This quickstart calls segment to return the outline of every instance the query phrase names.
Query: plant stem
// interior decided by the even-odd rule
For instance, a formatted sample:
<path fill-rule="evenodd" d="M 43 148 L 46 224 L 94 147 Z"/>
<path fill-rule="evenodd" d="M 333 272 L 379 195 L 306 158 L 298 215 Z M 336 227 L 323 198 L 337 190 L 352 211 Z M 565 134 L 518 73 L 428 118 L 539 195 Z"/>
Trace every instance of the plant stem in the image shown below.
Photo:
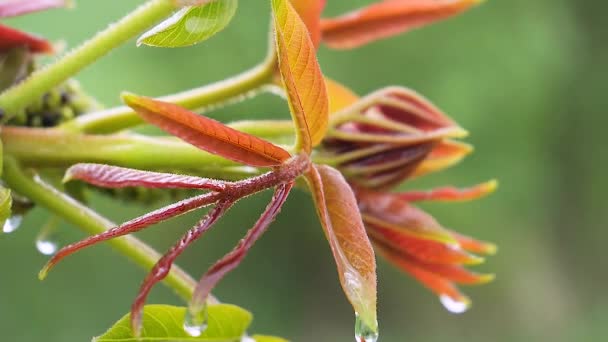
<path fill-rule="evenodd" d="M 176 6 L 172 0 L 151 0 L 135 10 L 116 23 L 111 25 L 91 39 L 47 67 L 33 73 L 29 78 L 8 90 L 0 95 L 0 108 L 4 111 L 5 115 L 3 119 L 5 122 L 29 104 L 39 98 L 47 91 L 63 82 L 113 49 L 119 46 L 160 20 L 172 13 Z"/>
<path fill-rule="evenodd" d="M 37 204 L 46 208 L 50 211 L 76 226 L 88 234 L 99 234 L 116 225 L 67 195 L 59 191 L 29 175 L 21 168 L 15 159 L 5 156 L 4 172 L 3 178 L 9 187 L 19 194 L 27 197 Z M 107 241 L 111 246 L 120 253 L 126 256 L 145 269 L 151 269 L 161 255 L 144 243 L 133 236 L 125 236 Z M 174 265 L 164 282 L 186 301 L 190 300 L 196 282 L 178 266 Z"/>
<path fill-rule="evenodd" d="M 265 86 L 269 86 L 274 73 L 275 61 L 271 54 L 263 63 L 251 69 L 233 77 L 214 83 L 190 90 L 158 98 L 164 101 L 177 104 L 188 109 L 208 109 L 216 107 L 231 101 L 236 101 L 241 97 L 251 95 Z M 128 105 L 118 107 L 82 115 L 60 126 L 59 128 L 75 132 L 92 133 L 111 133 L 126 129 L 144 122 Z"/>

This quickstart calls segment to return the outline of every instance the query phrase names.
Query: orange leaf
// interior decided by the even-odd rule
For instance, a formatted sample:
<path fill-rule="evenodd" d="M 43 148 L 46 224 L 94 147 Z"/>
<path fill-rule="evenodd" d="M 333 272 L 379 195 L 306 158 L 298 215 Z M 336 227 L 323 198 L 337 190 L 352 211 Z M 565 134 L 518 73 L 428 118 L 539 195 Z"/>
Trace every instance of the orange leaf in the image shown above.
<path fill-rule="evenodd" d="M 483 254 L 492 255 L 496 254 L 498 247 L 494 244 L 489 242 L 481 241 L 465 235 L 452 231 L 450 231 L 452 235 L 456 238 L 460 246 L 464 249 L 470 252 Z"/>
<path fill-rule="evenodd" d="M 370 329 L 377 331 L 376 306 L 376 266 L 374 253 L 365 231 L 354 194 L 340 172 L 328 166 L 318 166 L 312 168 L 305 177 L 312 192 L 320 219 L 337 265 L 340 280 L 345 293 L 359 317 Z"/>
<path fill-rule="evenodd" d="M 385 38 L 414 29 L 457 14 L 480 2 L 482 0 L 386 0 L 335 18 L 323 19 L 321 23 L 322 39 L 328 46 L 338 49 L 346 49 L 358 47 L 379 39 Z"/>
<path fill-rule="evenodd" d="M 325 82 L 328 94 L 329 104 L 329 113 L 332 114 L 345 108 L 357 102 L 360 98 L 354 92 L 345 86 L 338 82 L 325 76 Z"/>
<path fill-rule="evenodd" d="M 477 199 L 485 196 L 491 193 L 496 189 L 498 184 L 496 180 L 493 180 L 468 188 L 443 187 L 426 191 L 410 191 L 399 193 L 398 196 L 403 199 L 409 202 L 424 201 L 468 201 Z"/>
<path fill-rule="evenodd" d="M 300 17 L 307 27 L 312 41 L 315 47 L 318 47 L 321 39 L 320 18 L 323 10 L 326 4 L 326 0 L 290 0 L 294 8 Z"/>
<path fill-rule="evenodd" d="M 290 157 L 289 153 L 283 149 L 266 141 L 256 137 L 233 129 L 217 121 L 196 114 L 176 105 L 132 94 L 123 94 L 123 100 L 139 114 L 144 120 L 189 143 L 208 152 L 245 164 L 258 167 L 270 167 L 279 165 Z"/>
<path fill-rule="evenodd" d="M 315 55 L 316 51 L 307 31 L 306 27 L 291 4 L 289 0 L 272 0 L 273 14 L 275 29 L 275 33 L 280 73 L 286 89 L 291 112 L 296 128 L 297 139 L 296 144 L 296 151 L 302 150 L 308 152 L 323 139 L 328 126 L 328 99 L 324 80 Z"/>
<path fill-rule="evenodd" d="M 31 52 L 44 53 L 53 53 L 53 47 L 51 43 L 41 38 L 35 36 L 12 28 L 4 25 L 0 25 L 0 53 L 20 46 L 26 46 Z"/>

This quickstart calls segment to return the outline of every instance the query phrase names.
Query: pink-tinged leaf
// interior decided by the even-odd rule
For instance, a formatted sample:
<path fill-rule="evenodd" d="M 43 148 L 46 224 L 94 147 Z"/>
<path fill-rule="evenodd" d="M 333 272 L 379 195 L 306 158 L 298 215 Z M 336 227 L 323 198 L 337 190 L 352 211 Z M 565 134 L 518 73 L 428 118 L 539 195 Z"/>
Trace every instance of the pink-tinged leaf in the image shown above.
<path fill-rule="evenodd" d="M 496 180 L 492 180 L 472 187 L 463 189 L 452 187 L 446 187 L 425 191 L 410 191 L 397 194 L 397 196 L 409 202 L 424 201 L 468 201 L 477 199 L 485 196 L 491 193 L 496 189 L 498 184 Z"/>
<path fill-rule="evenodd" d="M 131 323 L 134 334 L 137 337 L 141 336 L 142 320 L 143 309 L 147 296 L 155 284 L 162 280 L 168 275 L 175 260 L 185 249 L 199 238 L 211 228 L 231 207 L 234 202 L 228 201 L 220 201 L 211 211 L 192 228 L 173 246 L 159 259 L 155 265 L 145 278 L 133 303 L 131 309 Z"/>
<path fill-rule="evenodd" d="M 270 167 L 277 166 L 290 158 L 290 154 L 282 148 L 262 139 L 233 129 L 217 121 L 196 114 L 176 105 L 152 99 L 131 94 L 123 94 L 123 100 L 139 114 L 144 120 L 189 143 L 208 152 L 245 164 L 258 167 Z"/>
<path fill-rule="evenodd" d="M 348 107 L 352 105 L 358 101 L 359 97 L 353 91 L 342 84 L 332 79 L 325 77 L 325 82 L 328 95 L 329 103 L 329 113 L 332 114 Z"/>
<path fill-rule="evenodd" d="M 376 250 L 384 257 L 400 269 L 409 274 L 426 287 L 441 297 L 445 296 L 456 302 L 469 306 L 471 302 L 469 298 L 462 294 L 454 284 L 450 280 L 423 267 L 420 264 L 414 263 L 404 257 L 399 253 L 380 245 L 376 245 Z"/>
<path fill-rule="evenodd" d="M 320 219 L 337 265 L 340 281 L 346 295 L 359 317 L 368 327 L 377 332 L 376 303 L 376 266 L 374 253 L 364 227 L 354 194 L 340 172 L 328 166 L 314 166 L 305 176 L 314 199 Z"/>
<path fill-rule="evenodd" d="M 66 246 L 57 252 L 47 263 L 39 273 L 39 278 L 44 279 L 52 268 L 60 261 L 66 257 L 82 249 L 104 241 L 136 232 L 149 226 L 183 214 L 202 207 L 209 205 L 218 201 L 220 197 L 219 193 L 213 192 L 183 200 L 156 210 L 115 227 L 97 235 L 91 236 L 76 243 Z"/>
<path fill-rule="evenodd" d="M 357 197 L 360 209 L 366 224 L 396 229 L 415 238 L 437 241 L 438 243 L 458 244 L 451 232 L 441 226 L 432 216 L 410 204 L 406 201 L 391 193 L 377 192 L 360 189 L 357 189 Z"/>
<path fill-rule="evenodd" d="M 65 0 L 4 0 L 0 2 L 0 18 L 10 17 L 17 16 L 33 12 L 40 11 L 52 8 L 65 7 L 69 5 L 69 1 Z"/>
<path fill-rule="evenodd" d="M 313 146 L 319 144 L 324 137 L 328 126 L 328 100 L 325 82 L 316 58 L 316 51 L 307 31 L 306 27 L 291 4 L 289 0 L 272 0 L 273 14 L 279 69 L 288 97 L 289 106 L 296 129 L 296 151 L 303 150 L 309 154 Z"/>
<path fill-rule="evenodd" d="M 480 264 L 484 259 L 468 253 L 457 244 L 450 244 L 422 238 L 414 236 L 405 229 L 400 229 L 371 224 L 364 220 L 369 236 L 392 248 L 419 260 L 425 262 L 445 265 L 450 264 Z"/>
<path fill-rule="evenodd" d="M 204 308 L 204 304 L 212 290 L 221 279 L 229 272 L 239 265 L 253 245 L 267 229 L 277 216 L 286 200 L 294 184 L 293 182 L 286 184 L 282 184 L 277 187 L 271 201 L 261 216 L 252 228 L 248 231 L 246 235 L 231 252 L 226 255 L 212 266 L 201 279 L 193 294 L 191 304 L 191 310 L 195 312 Z"/>
<path fill-rule="evenodd" d="M 494 244 L 489 242 L 481 241 L 465 235 L 452 231 L 450 232 L 456 239 L 461 247 L 462 248 L 470 252 L 489 255 L 493 255 L 496 254 L 498 247 Z"/>
<path fill-rule="evenodd" d="M 68 169 L 64 177 L 64 182 L 76 179 L 84 181 L 97 186 L 109 188 L 118 188 L 142 186 L 149 188 L 171 188 L 194 189 L 206 189 L 216 191 L 221 191 L 225 189 L 225 182 L 212 179 L 183 175 L 145 171 L 107 165 L 82 163 L 73 166 Z"/>
<path fill-rule="evenodd" d="M 323 19 L 321 23 L 322 39 L 328 46 L 338 49 L 347 49 L 359 47 L 368 43 L 412 30 L 461 13 L 482 0 L 385 0 L 335 18 Z"/>
<path fill-rule="evenodd" d="M 311 40 L 316 48 L 318 47 L 321 39 L 321 31 L 320 26 L 321 14 L 326 4 L 326 0 L 290 0 L 294 8 L 308 29 Z"/>
<path fill-rule="evenodd" d="M 26 46 L 31 52 L 42 53 L 53 53 L 53 46 L 48 41 L 30 34 L 20 31 L 4 25 L 0 25 L 0 52 L 12 49 L 17 47 Z"/>

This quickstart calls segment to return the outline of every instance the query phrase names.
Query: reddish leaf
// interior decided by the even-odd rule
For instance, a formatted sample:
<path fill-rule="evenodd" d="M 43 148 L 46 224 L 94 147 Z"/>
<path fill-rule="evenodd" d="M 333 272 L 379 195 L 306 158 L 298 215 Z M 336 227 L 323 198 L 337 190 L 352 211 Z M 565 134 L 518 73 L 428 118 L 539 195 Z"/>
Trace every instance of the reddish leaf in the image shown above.
<path fill-rule="evenodd" d="M 411 191 L 400 193 L 397 196 L 409 202 L 420 201 L 467 201 L 477 199 L 493 192 L 497 186 L 497 181 L 493 180 L 469 188 L 461 189 L 453 187 L 447 187 L 424 191 Z"/>
<path fill-rule="evenodd" d="M 211 291 L 224 276 L 239 265 L 253 245 L 275 219 L 286 200 L 294 184 L 293 182 L 286 184 L 282 184 L 277 187 L 271 201 L 261 216 L 253 227 L 248 231 L 246 235 L 231 252 L 226 255 L 212 266 L 201 279 L 192 296 L 191 307 L 192 311 L 198 311 L 202 309 Z"/>
<path fill-rule="evenodd" d="M 67 5 L 68 1 L 64 0 L 4 0 L 0 2 L 0 18 L 8 17 L 17 16 L 29 13 L 48 9 L 52 8 L 63 7 Z"/>
<path fill-rule="evenodd" d="M 147 297 L 154 285 L 163 279 L 168 275 L 175 260 L 186 248 L 198 239 L 212 227 L 231 207 L 234 202 L 228 201 L 220 201 L 211 211 L 192 228 L 182 236 L 182 238 L 163 255 L 148 274 L 144 280 L 136 297 L 131 308 L 131 325 L 136 337 L 141 335 L 143 308 Z"/>
<path fill-rule="evenodd" d="M 131 220 L 97 235 L 91 236 L 73 244 L 64 247 L 55 254 L 47 263 L 39 273 L 39 278 L 44 279 L 52 268 L 60 261 L 66 257 L 82 249 L 104 241 L 139 231 L 149 226 L 183 214 L 193 210 L 199 208 L 209 205 L 217 201 L 220 197 L 217 192 L 213 192 L 180 201 L 156 210 Z"/>
<path fill-rule="evenodd" d="M 457 244 L 450 244 L 417 237 L 408 232 L 406 229 L 400 229 L 372 224 L 365 222 L 369 236 L 396 250 L 409 255 L 421 261 L 438 264 L 478 264 L 484 261 L 483 259 L 468 253 Z"/>
<path fill-rule="evenodd" d="M 416 238 L 436 241 L 442 243 L 457 244 L 457 242 L 450 232 L 441 226 L 433 217 L 421 210 L 411 205 L 406 201 L 391 193 L 375 192 L 359 189 L 357 195 L 359 206 L 366 224 L 368 224 L 400 230 Z"/>
<path fill-rule="evenodd" d="M 193 145 L 206 151 L 234 161 L 257 167 L 268 167 L 277 166 L 290 158 L 290 154 L 285 150 L 262 139 L 233 129 L 219 122 L 191 112 L 176 105 L 152 99 L 131 94 L 124 94 L 123 99 L 130 106 L 145 120 Z"/>
<path fill-rule="evenodd" d="M 2 52 L 14 48 L 22 46 L 27 46 L 31 52 L 46 53 L 53 53 L 53 46 L 47 41 L 43 39 L 9 27 L 8 26 L 0 25 L 0 52 Z"/>
<path fill-rule="evenodd" d="M 494 244 L 488 242 L 477 240 L 468 236 L 452 231 L 450 232 L 456 239 L 461 247 L 466 250 L 471 252 L 476 253 L 491 255 L 496 254 L 498 247 Z"/>
<path fill-rule="evenodd" d="M 316 51 L 307 31 L 306 27 L 292 6 L 289 0 L 272 0 L 273 14 L 279 67 L 283 82 L 287 92 L 292 117 L 295 124 L 297 137 L 296 146 L 296 151 L 303 150 L 309 154 L 313 146 L 319 144 L 325 135 L 328 123 L 328 101 L 325 83 L 315 55 Z"/>
<path fill-rule="evenodd" d="M 385 247 L 377 246 L 377 249 L 379 253 L 396 266 L 412 276 L 426 287 L 441 297 L 444 296 L 448 297 L 455 302 L 462 303 L 468 307 L 470 304 L 470 299 L 461 293 L 454 285 L 452 281 L 425 268 L 422 265 L 412 262 L 397 252 Z"/>
<path fill-rule="evenodd" d="M 86 182 L 97 186 L 109 188 L 117 188 L 141 186 L 151 188 L 171 188 L 194 189 L 207 189 L 217 191 L 221 191 L 225 189 L 225 183 L 217 180 L 205 178 L 167 173 L 162 173 L 138 170 L 101 164 L 87 164 L 83 163 L 72 166 L 66 172 L 64 178 L 64 182 L 74 179 L 82 180 Z"/>
<path fill-rule="evenodd" d="M 338 171 L 328 166 L 314 166 L 306 176 L 307 181 L 313 195 L 320 219 L 337 265 L 339 276 L 344 292 L 362 321 L 373 330 L 377 331 L 376 306 L 376 266 L 374 253 L 364 228 L 354 195 L 349 185 Z"/>
<path fill-rule="evenodd" d="M 419 165 L 413 173 L 411 177 L 417 177 L 442 170 L 452 166 L 456 164 L 473 151 L 473 147 L 467 144 L 447 139 L 443 139 L 440 143 L 436 145 L 424 161 Z"/>
<path fill-rule="evenodd" d="M 315 47 L 318 47 L 321 39 L 320 18 L 323 10 L 326 4 L 326 0 L 290 0 L 294 8 L 300 17 L 307 27 L 312 41 Z"/>
<path fill-rule="evenodd" d="M 338 49 L 346 49 L 358 47 L 379 39 L 385 38 L 430 24 L 436 21 L 447 18 L 460 13 L 474 5 L 480 2 L 480 0 L 386 0 L 335 18 L 323 19 L 321 23 L 322 39 L 328 46 Z"/>

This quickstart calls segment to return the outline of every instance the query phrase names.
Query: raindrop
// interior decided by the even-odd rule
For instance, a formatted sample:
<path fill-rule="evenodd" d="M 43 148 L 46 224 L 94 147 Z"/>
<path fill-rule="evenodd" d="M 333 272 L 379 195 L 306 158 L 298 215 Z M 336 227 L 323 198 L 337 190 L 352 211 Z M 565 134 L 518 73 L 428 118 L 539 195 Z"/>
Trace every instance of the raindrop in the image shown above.
<path fill-rule="evenodd" d="M 56 253 L 60 245 L 56 242 L 57 226 L 59 222 L 59 218 L 53 215 L 49 220 L 44 226 L 41 230 L 36 239 L 36 247 L 39 252 L 44 255 L 52 255 Z"/>
<path fill-rule="evenodd" d="M 469 309 L 470 305 L 469 301 L 465 298 L 458 300 L 446 295 L 441 295 L 439 298 L 441 303 L 445 308 L 447 310 L 452 313 L 456 314 L 460 314 L 465 312 Z"/>
<path fill-rule="evenodd" d="M 3 227 L 3 232 L 6 233 L 11 233 L 18 229 L 23 219 L 24 218 L 20 215 L 13 215 L 6 220 Z"/>
<path fill-rule="evenodd" d="M 356 317 L 355 328 L 355 342 L 376 342 L 378 339 L 378 334 L 377 329 L 374 329 L 368 326 L 364 321 L 360 319 L 359 315 L 357 313 Z"/>
<path fill-rule="evenodd" d="M 201 311 L 195 314 L 192 314 L 191 310 L 187 310 L 184 320 L 183 328 L 187 334 L 193 337 L 198 337 L 206 330 L 207 326 L 208 314 L 205 306 Z"/>
<path fill-rule="evenodd" d="M 243 335 L 240 342 L 257 342 L 253 338 L 247 335 Z"/>
<path fill-rule="evenodd" d="M 52 241 L 39 239 L 36 242 L 36 247 L 39 252 L 44 255 L 52 255 L 56 253 L 58 249 L 58 244 Z"/>

